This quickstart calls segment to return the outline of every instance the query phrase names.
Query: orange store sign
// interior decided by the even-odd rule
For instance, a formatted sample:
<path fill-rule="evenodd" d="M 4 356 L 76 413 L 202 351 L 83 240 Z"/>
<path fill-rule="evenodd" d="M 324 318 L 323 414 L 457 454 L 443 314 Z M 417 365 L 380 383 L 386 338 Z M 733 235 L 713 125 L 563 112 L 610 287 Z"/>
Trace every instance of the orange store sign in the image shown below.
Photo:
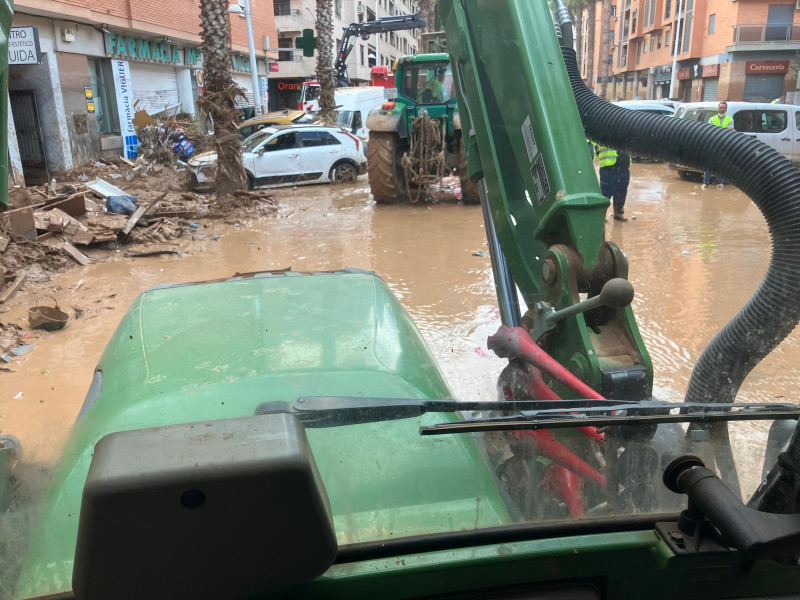
<path fill-rule="evenodd" d="M 748 61 L 746 64 L 746 74 L 784 74 L 788 72 L 789 61 Z"/>

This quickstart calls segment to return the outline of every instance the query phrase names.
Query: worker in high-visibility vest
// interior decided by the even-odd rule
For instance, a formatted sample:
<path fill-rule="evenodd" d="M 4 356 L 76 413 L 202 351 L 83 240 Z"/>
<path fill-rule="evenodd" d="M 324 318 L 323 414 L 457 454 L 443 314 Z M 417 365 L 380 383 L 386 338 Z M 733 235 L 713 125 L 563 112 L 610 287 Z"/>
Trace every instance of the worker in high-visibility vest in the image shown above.
<path fill-rule="evenodd" d="M 784 104 L 786 99 L 786 98 L 785 94 L 771 101 L 771 104 Z"/>
<path fill-rule="evenodd" d="M 709 123 L 715 126 L 730 129 L 734 129 L 734 123 L 733 118 L 729 115 L 727 115 L 727 103 L 723 101 L 718 104 L 718 113 L 710 118 Z M 705 190 L 711 179 L 711 173 L 705 170 L 703 177 L 703 183 L 700 187 Z M 718 185 L 717 184 L 718 189 L 723 189 L 725 182 L 723 178 L 717 177 Z"/>
<path fill-rule="evenodd" d="M 616 221 L 627 222 L 628 219 L 624 217 L 624 209 L 630 178 L 631 157 L 627 154 L 595 143 L 596 156 L 599 161 L 600 169 L 599 168 L 601 193 L 613 202 L 613 217 Z"/>

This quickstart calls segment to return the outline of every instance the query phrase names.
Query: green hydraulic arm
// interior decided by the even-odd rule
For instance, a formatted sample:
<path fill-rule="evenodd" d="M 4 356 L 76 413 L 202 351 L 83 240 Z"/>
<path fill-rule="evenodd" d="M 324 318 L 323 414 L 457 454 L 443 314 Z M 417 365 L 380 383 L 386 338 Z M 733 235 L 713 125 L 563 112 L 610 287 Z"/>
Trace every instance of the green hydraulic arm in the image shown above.
<path fill-rule="evenodd" d="M 627 279 L 627 257 L 618 247 L 604 239 L 604 219 L 609 202 L 601 194 L 546 0 L 442 0 L 439 7 L 444 21 L 471 177 L 479 184 L 501 313 L 505 326 L 523 325 L 544 349 L 586 383 L 608 397 L 638 399 L 651 397 L 652 365 L 637 328 L 630 306 L 597 306 L 597 300 L 578 306 L 582 293 L 591 298 L 599 295 L 604 284 L 614 278 Z M 518 307 L 517 287 L 527 308 L 523 315 Z M 554 383 L 556 391 L 568 392 Z"/>
<path fill-rule="evenodd" d="M 13 2 L 9 0 L 0 0 L 0 97 L 2 101 L 0 105 L 0 131 L 7 132 L 8 126 L 8 43 L 13 16 Z M 0 183 L 0 213 L 8 208 L 8 135 L 0 135 Z"/>

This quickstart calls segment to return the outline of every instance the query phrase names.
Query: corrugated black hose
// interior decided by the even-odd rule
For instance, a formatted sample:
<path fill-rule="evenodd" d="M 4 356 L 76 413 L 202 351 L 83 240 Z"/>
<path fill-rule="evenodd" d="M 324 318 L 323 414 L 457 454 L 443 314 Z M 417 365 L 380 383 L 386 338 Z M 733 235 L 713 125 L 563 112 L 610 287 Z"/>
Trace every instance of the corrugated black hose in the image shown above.
<path fill-rule="evenodd" d="M 699 122 L 632 111 L 616 106 L 594 95 L 583 83 L 573 49 L 561 47 L 574 95 L 587 136 L 596 142 L 639 157 L 672 162 L 709 171 L 733 183 L 753 200 L 767 221 L 772 243 L 771 259 L 765 276 L 752 298 L 714 338 L 701 355 L 693 370 L 685 397 L 685 402 L 733 402 L 742 383 L 751 370 L 793 330 L 800 320 L 800 173 L 790 162 L 764 143 L 735 131 Z M 721 474 L 730 469 L 732 475 L 725 479 L 735 493 L 739 488 L 727 435 L 727 425 L 714 428 L 715 447 Z M 798 446 L 791 454 L 800 458 L 800 435 L 794 435 L 792 443 Z"/>

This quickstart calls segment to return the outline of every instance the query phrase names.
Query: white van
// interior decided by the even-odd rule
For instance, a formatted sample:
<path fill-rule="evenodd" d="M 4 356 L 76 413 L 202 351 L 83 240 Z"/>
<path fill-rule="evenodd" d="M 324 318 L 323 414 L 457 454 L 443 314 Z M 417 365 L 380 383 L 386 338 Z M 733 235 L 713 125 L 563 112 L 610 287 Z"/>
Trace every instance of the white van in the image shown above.
<path fill-rule="evenodd" d="M 366 126 L 367 117 L 373 108 L 381 106 L 385 101 L 385 87 L 364 86 L 362 87 L 352 87 L 336 88 L 335 93 L 335 102 L 338 114 L 337 124 L 360 139 L 366 148 L 369 136 L 369 131 Z"/>
<path fill-rule="evenodd" d="M 734 129 L 746 135 L 758 139 L 773 148 L 796 165 L 800 165 L 800 106 L 787 104 L 754 103 L 746 102 L 728 102 L 727 114 L 733 117 Z M 675 117 L 708 123 L 717 112 L 718 102 L 697 102 L 679 105 L 675 113 Z M 700 171 L 696 169 L 670 163 L 670 167 L 676 170 L 684 177 Z"/>

